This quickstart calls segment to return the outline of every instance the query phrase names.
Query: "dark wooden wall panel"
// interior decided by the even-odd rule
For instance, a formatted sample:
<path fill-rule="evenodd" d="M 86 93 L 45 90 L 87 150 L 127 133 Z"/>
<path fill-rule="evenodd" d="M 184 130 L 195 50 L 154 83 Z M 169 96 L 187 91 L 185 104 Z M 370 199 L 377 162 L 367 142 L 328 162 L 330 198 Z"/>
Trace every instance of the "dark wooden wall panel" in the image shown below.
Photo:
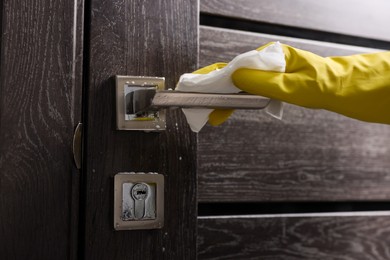
<path fill-rule="evenodd" d="M 211 14 L 250 20 L 255 21 L 317 30 L 338 33 L 342 34 L 389 41 L 390 39 L 390 18 L 389 14 L 390 6 L 390 2 L 386 0 L 374 0 L 370 1 L 360 0 L 330 0 L 324 1 L 302 0 L 265 0 L 260 1 L 254 0 L 200 0 L 200 6 L 201 12 Z"/>
<path fill-rule="evenodd" d="M 237 216 L 222 218 L 199 218 L 198 252 L 199 251 L 198 259 L 278 259 L 289 260 L 318 259 L 365 260 L 390 259 L 390 253 L 389 246 L 390 242 L 390 212 L 378 213 L 373 212 L 369 213 L 360 213 L 295 215 L 280 215 L 241 217 Z"/>
<path fill-rule="evenodd" d="M 21 1 L 7 0 L 1 2 L 2 24 L 1 50 L 0 125 L 0 259 L 72 259 L 76 256 L 78 204 L 77 187 L 79 172 L 74 168 L 71 148 L 74 127 L 81 118 L 80 109 L 81 100 L 82 26 L 83 1 L 56 0 L 52 1 Z"/>
<path fill-rule="evenodd" d="M 384 50 L 377 49 L 324 42 L 275 35 L 247 32 L 236 30 L 225 29 L 207 26 L 200 26 L 200 53 L 199 62 L 201 67 L 216 62 L 228 62 L 237 55 L 244 52 L 255 49 L 270 42 L 280 41 L 282 43 L 290 45 L 297 48 L 304 49 L 325 57 L 328 56 L 335 56 L 350 55 L 358 53 L 363 53 L 380 51 Z"/>
<path fill-rule="evenodd" d="M 198 6 L 196 1 L 185 0 L 153 1 L 104 1 L 92 0 L 91 5 L 91 22 L 90 37 L 88 127 L 86 167 L 85 247 L 84 258 L 90 259 L 196 259 L 196 135 L 191 132 L 181 111 L 168 111 L 167 130 L 160 133 L 151 133 L 115 130 L 114 82 L 111 77 L 116 74 L 127 75 L 165 76 L 167 87 L 173 87 L 181 74 L 196 69 L 198 52 Z M 112 207 L 113 203 L 113 177 L 116 173 L 124 171 L 158 172 L 165 175 L 165 227 L 160 230 L 114 231 Z"/>
<path fill-rule="evenodd" d="M 198 157 L 199 161 L 199 202 L 274 201 L 325 201 L 360 200 L 384 200 L 390 198 L 390 126 L 365 123 L 326 111 L 306 109 L 291 105 L 285 105 L 284 120 L 280 121 L 272 118 L 261 111 L 237 111 L 224 125 L 217 127 L 208 126 L 199 133 Z M 351 47 L 345 45 L 333 44 L 289 38 L 205 27 L 200 28 L 200 66 L 222 61 L 228 61 L 240 53 L 254 49 L 270 41 L 279 40 L 290 45 L 308 50 L 324 56 L 333 55 L 345 55 L 353 53 L 374 51 L 372 49 Z"/>

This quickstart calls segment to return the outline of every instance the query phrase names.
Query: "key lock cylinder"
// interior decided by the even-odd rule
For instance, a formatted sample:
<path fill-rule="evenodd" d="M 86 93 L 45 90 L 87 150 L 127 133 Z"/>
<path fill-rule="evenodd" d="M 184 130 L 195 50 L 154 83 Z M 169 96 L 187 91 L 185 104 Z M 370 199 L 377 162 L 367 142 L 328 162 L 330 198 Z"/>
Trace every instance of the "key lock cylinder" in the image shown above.
<path fill-rule="evenodd" d="M 164 176 L 156 173 L 147 173 L 123 172 L 115 175 L 114 214 L 114 229 L 119 230 L 148 229 L 155 229 L 163 227 L 164 215 L 163 206 L 164 208 Z"/>
<path fill-rule="evenodd" d="M 131 189 L 130 193 L 134 201 L 134 206 L 133 210 L 134 210 L 133 214 L 134 218 L 138 220 L 143 218 L 146 217 L 145 210 L 145 206 L 146 200 L 149 194 L 149 188 L 148 184 L 144 183 L 136 183 Z M 155 209 L 153 206 L 152 211 L 152 216 L 146 216 L 151 218 L 155 217 Z"/>

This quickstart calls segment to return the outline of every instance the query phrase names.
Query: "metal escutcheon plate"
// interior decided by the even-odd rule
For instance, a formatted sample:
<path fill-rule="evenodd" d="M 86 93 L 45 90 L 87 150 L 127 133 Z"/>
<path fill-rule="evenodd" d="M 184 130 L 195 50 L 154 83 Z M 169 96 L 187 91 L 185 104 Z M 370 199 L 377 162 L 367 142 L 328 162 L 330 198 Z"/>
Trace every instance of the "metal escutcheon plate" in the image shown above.
<path fill-rule="evenodd" d="M 158 111 L 152 111 L 141 114 L 135 113 L 132 100 L 138 100 L 137 96 L 141 96 L 144 98 L 148 98 L 148 90 L 153 89 L 160 91 L 165 89 L 165 78 L 161 77 L 130 76 L 125 76 L 115 75 L 116 86 L 115 90 L 116 94 L 116 122 L 118 130 L 130 130 L 153 131 L 162 131 L 166 129 L 166 118 L 164 110 Z"/>

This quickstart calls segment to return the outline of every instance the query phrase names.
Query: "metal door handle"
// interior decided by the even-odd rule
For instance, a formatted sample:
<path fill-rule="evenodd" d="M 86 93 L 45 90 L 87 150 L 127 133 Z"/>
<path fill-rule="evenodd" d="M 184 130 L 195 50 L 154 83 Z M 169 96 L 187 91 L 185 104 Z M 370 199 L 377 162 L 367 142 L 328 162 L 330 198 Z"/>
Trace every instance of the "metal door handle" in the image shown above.
<path fill-rule="evenodd" d="M 234 94 L 206 93 L 182 92 L 170 90 L 165 90 L 165 78 L 150 77 L 116 76 L 116 98 L 117 120 L 117 129 L 122 130 L 134 130 L 159 131 L 165 129 L 165 113 L 164 108 L 198 108 L 221 109 L 263 109 L 269 104 L 270 100 L 269 98 L 242 93 Z"/>
<path fill-rule="evenodd" d="M 127 106 L 132 108 L 134 114 L 137 114 L 152 110 L 159 110 L 165 108 L 200 108 L 223 109 L 263 109 L 269 104 L 270 99 L 263 97 L 243 93 L 235 94 L 203 93 L 183 92 L 170 90 L 166 91 L 157 91 L 155 87 L 142 90 L 136 90 L 129 100 Z"/>

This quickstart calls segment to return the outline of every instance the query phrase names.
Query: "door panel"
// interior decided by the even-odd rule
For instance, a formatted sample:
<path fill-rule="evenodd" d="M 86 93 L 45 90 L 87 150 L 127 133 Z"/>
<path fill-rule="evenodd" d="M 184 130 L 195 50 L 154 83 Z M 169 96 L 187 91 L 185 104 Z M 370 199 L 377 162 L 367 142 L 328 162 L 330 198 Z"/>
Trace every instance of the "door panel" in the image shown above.
<path fill-rule="evenodd" d="M 199 218 L 198 259 L 303 259 L 326 259 L 361 260 L 390 259 L 390 254 L 388 247 L 390 240 L 390 212 L 370 212 L 372 213 L 306 214 L 247 216 L 211 217 Z"/>
<path fill-rule="evenodd" d="M 276 120 L 260 111 L 237 111 L 223 126 L 215 128 L 208 126 L 199 134 L 199 170 L 199 202 L 278 201 L 332 201 L 355 200 L 382 200 L 390 198 L 390 174 L 388 170 L 390 166 L 390 126 L 362 122 L 326 111 L 305 109 L 286 103 L 283 121 Z M 379 51 L 373 49 L 269 35 L 202 26 L 200 32 L 200 66 L 222 61 L 228 61 L 238 54 L 254 49 L 271 41 L 278 41 L 326 56 Z"/>
<path fill-rule="evenodd" d="M 177 1 L 98 1 L 93 0 L 90 7 L 89 36 L 90 41 L 88 79 L 88 115 L 84 187 L 86 199 L 85 204 L 85 229 L 84 240 L 85 250 L 83 254 L 86 259 L 196 259 L 196 135 L 191 132 L 181 111 L 167 111 L 167 130 L 160 133 L 151 133 L 115 130 L 114 75 L 157 76 L 165 76 L 167 87 L 173 87 L 182 73 L 194 70 L 197 64 L 197 42 L 198 10 L 196 1 L 181 0 Z M 165 175 L 165 227 L 159 230 L 123 231 L 113 231 L 113 176 L 119 172 L 131 172 L 157 172 Z"/>
<path fill-rule="evenodd" d="M 260 2 L 256 0 L 201 0 L 200 11 L 206 14 L 209 14 L 253 21 L 277 25 L 290 26 L 306 29 L 321 31 L 388 41 L 390 40 L 390 17 L 387 13 L 390 8 L 390 2 L 386 0 L 374 0 L 370 1 L 358 0 L 331 0 L 325 1 L 297 0 L 293 2 L 288 0 L 264 0 Z"/>
<path fill-rule="evenodd" d="M 78 184 L 79 172 L 74 166 L 71 148 L 74 127 L 81 119 L 81 89 L 82 41 L 81 15 L 83 11 L 82 1 L 7 1 L 0 5 L 2 14 L 1 53 L 0 124 L 0 259 L 72 259 L 76 256 L 78 205 Z"/>
<path fill-rule="evenodd" d="M 200 59 L 199 57 L 200 66 L 205 66 L 217 61 L 220 62 L 227 62 L 229 61 L 239 54 L 259 47 L 270 42 L 280 41 L 282 43 L 290 45 L 300 49 L 307 50 L 325 57 L 330 56 L 336 56 L 351 55 L 359 53 L 363 53 L 384 51 L 380 49 L 362 47 L 343 44 L 339 44 L 322 41 L 309 40 L 300 38 L 289 37 L 277 35 L 258 33 L 248 32 L 239 30 L 225 29 L 216 27 L 206 26 L 202 26 L 200 26 Z"/>
<path fill-rule="evenodd" d="M 308 109 L 286 104 L 283 119 L 279 121 L 259 111 L 237 111 L 220 127 L 207 126 L 198 135 L 199 220 L 198 259 L 389 259 L 387 247 L 390 216 L 388 202 L 390 198 L 389 184 L 390 126 L 386 125 L 365 123 L 326 111 Z M 351 46 L 358 45 L 376 48 L 389 48 L 390 30 L 380 22 L 389 19 L 386 13 L 389 4 L 384 1 L 365 2 L 361 1 L 309 1 L 259 1 L 201 0 L 200 53 L 200 67 L 217 62 L 227 62 L 237 55 L 272 41 L 278 41 L 325 56 L 344 55 L 377 51 L 373 49 Z M 330 212 L 325 214 L 295 214 L 299 212 L 319 212 Z M 287 215 L 258 215 L 262 213 L 292 213 Z M 363 213 L 335 213 L 345 211 L 366 211 Z M 325 41 L 347 43 L 351 45 L 334 44 Z M 374 213 L 373 209 L 388 210 Z"/>

